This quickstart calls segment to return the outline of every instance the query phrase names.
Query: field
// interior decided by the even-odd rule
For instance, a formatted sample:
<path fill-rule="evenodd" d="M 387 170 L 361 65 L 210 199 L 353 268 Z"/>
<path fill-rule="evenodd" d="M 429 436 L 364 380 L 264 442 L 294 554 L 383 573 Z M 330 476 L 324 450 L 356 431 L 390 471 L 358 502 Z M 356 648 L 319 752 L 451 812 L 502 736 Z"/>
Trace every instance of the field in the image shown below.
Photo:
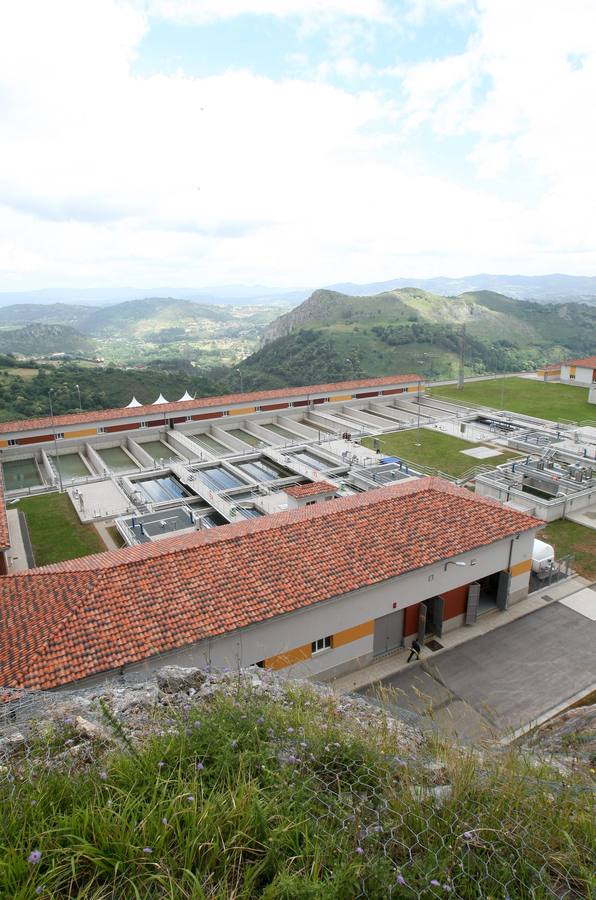
<path fill-rule="evenodd" d="M 590 580 L 596 580 L 596 531 L 585 526 L 566 520 L 561 519 L 550 523 L 538 534 L 538 538 L 554 546 L 557 559 L 568 554 L 573 554 L 575 558 L 572 567 L 578 574 Z"/>
<path fill-rule="evenodd" d="M 495 409 L 525 414 L 558 422 L 579 422 L 587 420 L 596 420 L 596 406 L 588 403 L 588 389 L 574 386 L 554 383 L 547 383 L 514 377 L 468 382 L 462 390 L 458 390 L 456 385 L 446 385 L 432 388 L 430 392 L 431 396 L 453 399 L 462 403 L 470 402 L 491 407 Z"/>
<path fill-rule="evenodd" d="M 80 523 L 68 495 L 53 493 L 24 499 L 20 501 L 19 508 L 25 515 L 36 565 L 40 566 L 88 555 L 94 553 L 103 552 L 106 548 L 98 533 L 92 525 L 84 525 Z"/>
<path fill-rule="evenodd" d="M 422 465 L 435 468 L 444 473 L 455 476 L 463 475 L 466 471 L 479 464 L 496 466 L 518 456 L 518 453 L 505 450 L 499 455 L 485 460 L 481 460 L 465 455 L 460 451 L 486 445 L 466 441 L 442 433 L 420 428 L 420 446 L 415 446 L 419 436 L 417 430 L 382 435 L 380 438 L 382 454 L 403 458 L 414 464 L 417 462 Z M 373 437 L 362 439 L 362 444 L 373 449 Z"/>

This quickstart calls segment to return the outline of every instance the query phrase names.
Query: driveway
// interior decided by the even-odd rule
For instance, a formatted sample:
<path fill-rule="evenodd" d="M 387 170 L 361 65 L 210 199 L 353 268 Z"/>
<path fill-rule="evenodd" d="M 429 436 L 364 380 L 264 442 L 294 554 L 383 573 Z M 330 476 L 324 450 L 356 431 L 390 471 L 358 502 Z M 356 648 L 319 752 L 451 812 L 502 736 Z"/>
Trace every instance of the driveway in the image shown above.
<path fill-rule="evenodd" d="M 362 690 L 365 695 L 380 697 L 386 706 L 398 713 L 401 709 L 430 717 L 438 729 L 466 743 L 488 738 L 503 737 L 530 723 L 596 683 L 596 621 L 557 601 L 549 605 L 492 631 L 444 652 L 435 658 L 426 651 L 421 662 Z"/>

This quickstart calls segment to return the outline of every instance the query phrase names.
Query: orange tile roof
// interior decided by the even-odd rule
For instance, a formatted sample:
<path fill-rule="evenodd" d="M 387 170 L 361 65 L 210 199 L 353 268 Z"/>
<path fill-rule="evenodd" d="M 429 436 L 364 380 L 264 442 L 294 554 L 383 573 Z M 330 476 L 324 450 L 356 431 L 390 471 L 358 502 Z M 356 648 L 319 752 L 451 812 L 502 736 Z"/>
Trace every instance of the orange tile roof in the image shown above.
<path fill-rule="evenodd" d="M 568 365 L 572 365 L 581 367 L 596 368 L 596 356 L 591 356 L 585 358 L 568 361 L 564 364 Z"/>
<path fill-rule="evenodd" d="M 0 667 L 2 687 L 48 689 L 240 629 L 409 572 L 543 524 L 540 520 L 479 497 L 434 477 L 358 495 L 163 541 L 91 556 L 0 578 Z"/>
<path fill-rule="evenodd" d="M 337 492 L 338 487 L 327 481 L 320 481 L 304 484 L 297 484 L 284 488 L 285 492 L 294 499 L 300 499 L 305 497 L 314 496 L 331 492 Z"/>
<path fill-rule="evenodd" d="M 3 476 L 2 467 L 0 464 L 0 551 L 8 549 L 10 546 L 10 542 L 4 492 L 4 481 Z"/>
<path fill-rule="evenodd" d="M 243 403 L 248 405 L 264 400 L 274 400 L 314 393 L 320 393 L 327 390 L 346 391 L 386 386 L 395 384 L 425 382 L 417 374 L 408 374 L 296 387 L 291 387 L 246 393 L 233 394 L 216 397 L 207 397 L 186 401 L 179 401 L 156 405 L 150 404 L 132 408 L 118 408 L 55 416 L 53 420 L 49 417 L 20 420 L 0 423 L 0 433 L 8 433 L 52 427 L 72 426 L 122 418 L 136 418 L 140 416 L 179 412 L 187 414 L 199 409 Z"/>

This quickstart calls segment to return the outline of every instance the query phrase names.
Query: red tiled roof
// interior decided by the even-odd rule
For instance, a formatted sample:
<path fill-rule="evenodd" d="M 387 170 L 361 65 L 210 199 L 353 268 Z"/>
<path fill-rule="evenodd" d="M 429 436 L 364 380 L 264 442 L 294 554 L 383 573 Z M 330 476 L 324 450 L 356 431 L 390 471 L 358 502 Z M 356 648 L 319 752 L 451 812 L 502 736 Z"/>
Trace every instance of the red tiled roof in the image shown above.
<path fill-rule="evenodd" d="M 0 677 L 4 687 L 48 689 L 236 630 L 380 582 L 540 526 L 543 522 L 432 477 L 346 498 L 176 538 L 74 560 L 0 578 Z"/>
<path fill-rule="evenodd" d="M 10 546 L 10 541 L 4 493 L 4 484 L 2 468 L 0 464 L 0 551 L 8 549 Z"/>
<path fill-rule="evenodd" d="M 596 356 L 591 356 L 585 358 L 568 361 L 564 364 L 568 365 L 572 365 L 581 367 L 596 368 Z"/>
<path fill-rule="evenodd" d="M 394 384 L 424 382 L 417 374 L 408 374 L 339 382 L 227 395 L 216 397 L 207 397 L 194 400 L 172 402 L 156 405 L 150 404 L 132 408 L 120 408 L 79 413 L 57 416 L 53 420 L 49 417 L 29 419 L 0 423 L 0 433 L 8 433 L 52 427 L 83 425 L 108 420 L 178 412 L 189 413 L 196 409 L 206 408 L 244 403 L 248 405 L 264 400 L 274 400 L 331 390 L 335 391 L 342 390 L 346 391 L 386 386 Z"/>
<path fill-rule="evenodd" d="M 285 492 L 294 499 L 299 499 L 310 496 L 332 492 L 337 492 L 338 486 L 326 481 L 319 481 L 305 484 L 297 484 L 284 488 Z"/>

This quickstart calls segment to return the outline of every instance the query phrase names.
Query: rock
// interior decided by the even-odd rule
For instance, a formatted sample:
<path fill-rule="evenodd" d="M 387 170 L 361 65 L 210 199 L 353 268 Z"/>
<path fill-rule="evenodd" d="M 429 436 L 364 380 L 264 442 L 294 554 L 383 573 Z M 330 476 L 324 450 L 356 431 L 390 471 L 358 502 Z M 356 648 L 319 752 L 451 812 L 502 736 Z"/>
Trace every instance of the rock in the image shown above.
<path fill-rule="evenodd" d="M 26 743 L 24 735 L 19 732 L 14 732 L 14 733 L 3 738 L 0 738 L 0 756 L 9 756 L 23 749 Z"/>
<path fill-rule="evenodd" d="M 103 726 L 85 719 L 80 716 L 76 716 L 72 721 L 72 725 L 76 732 L 88 740 L 104 741 L 105 742 L 114 740 L 112 734 Z"/>
<path fill-rule="evenodd" d="M 167 666 L 158 671 L 156 676 L 159 689 L 162 693 L 172 694 L 176 693 L 185 692 L 192 688 L 196 690 L 202 686 L 207 680 L 207 674 L 204 670 L 197 668 L 184 668 L 176 666 Z"/>

